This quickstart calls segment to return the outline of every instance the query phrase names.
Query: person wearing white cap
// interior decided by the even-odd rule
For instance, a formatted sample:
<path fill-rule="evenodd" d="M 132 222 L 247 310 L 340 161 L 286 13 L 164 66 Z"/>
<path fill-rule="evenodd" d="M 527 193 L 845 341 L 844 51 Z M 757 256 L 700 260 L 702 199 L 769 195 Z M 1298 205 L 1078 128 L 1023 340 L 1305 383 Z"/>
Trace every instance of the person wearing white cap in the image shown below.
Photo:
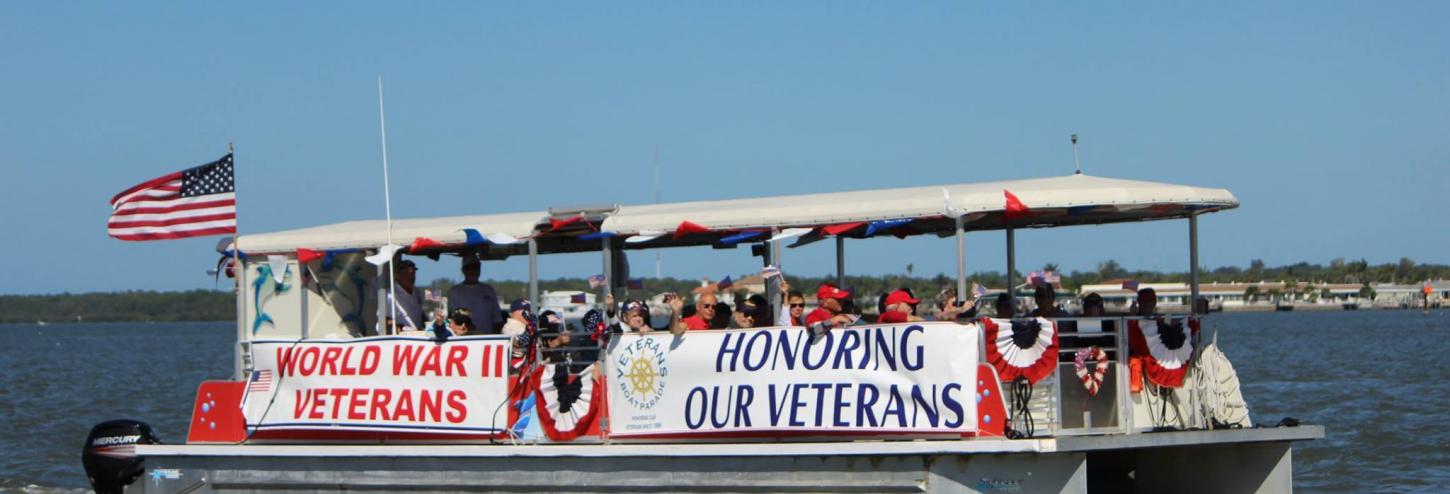
<path fill-rule="evenodd" d="M 416 264 L 410 260 L 401 260 L 396 263 L 397 267 L 392 276 L 396 285 L 393 290 L 384 292 L 382 305 L 384 321 L 391 324 L 396 331 L 409 331 L 422 330 L 426 328 L 419 295 L 416 291 Z M 379 277 L 379 284 L 386 285 L 388 276 L 388 272 L 384 271 Z M 392 300 L 395 292 L 397 296 L 397 301 Z"/>
<path fill-rule="evenodd" d="M 501 316 L 499 302 L 495 288 L 489 284 L 480 282 L 481 264 L 478 258 L 472 253 L 465 253 L 462 258 L 461 271 L 464 278 L 463 282 L 452 287 L 446 293 L 449 314 L 459 308 L 467 309 L 472 316 L 473 322 L 480 334 L 498 334 Z"/>

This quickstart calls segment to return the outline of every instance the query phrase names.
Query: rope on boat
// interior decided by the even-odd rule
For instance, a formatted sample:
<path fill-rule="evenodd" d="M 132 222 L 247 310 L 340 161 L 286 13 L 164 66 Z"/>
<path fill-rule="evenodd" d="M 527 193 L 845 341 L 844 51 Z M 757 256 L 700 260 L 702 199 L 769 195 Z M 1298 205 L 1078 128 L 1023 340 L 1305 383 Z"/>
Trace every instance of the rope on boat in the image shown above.
<path fill-rule="evenodd" d="M 267 405 L 255 425 L 250 428 L 242 439 L 234 444 L 239 445 L 244 444 L 250 440 L 264 421 L 272 408 L 281 390 L 281 384 L 288 374 L 279 371 L 277 373 L 276 380 L 273 384 Z M 304 341 L 303 338 L 299 338 L 284 352 L 290 354 L 299 345 Z M 249 345 L 249 352 L 251 348 Z"/>
<path fill-rule="evenodd" d="M 1008 428 L 1005 435 L 1010 439 L 1030 438 L 1034 436 L 1035 430 L 1035 424 L 1029 408 L 1033 390 L 1032 384 L 1024 377 L 1019 377 L 1010 384 L 1010 391 L 1013 417 L 1011 423 L 1020 428 Z"/>
<path fill-rule="evenodd" d="M 1215 331 L 1210 343 L 1202 347 L 1200 355 L 1196 360 L 1192 375 L 1194 386 L 1199 395 L 1199 405 L 1206 426 L 1212 429 L 1242 428 L 1253 426 L 1247 405 L 1243 398 L 1238 377 L 1230 361 L 1217 345 L 1217 332 Z"/>

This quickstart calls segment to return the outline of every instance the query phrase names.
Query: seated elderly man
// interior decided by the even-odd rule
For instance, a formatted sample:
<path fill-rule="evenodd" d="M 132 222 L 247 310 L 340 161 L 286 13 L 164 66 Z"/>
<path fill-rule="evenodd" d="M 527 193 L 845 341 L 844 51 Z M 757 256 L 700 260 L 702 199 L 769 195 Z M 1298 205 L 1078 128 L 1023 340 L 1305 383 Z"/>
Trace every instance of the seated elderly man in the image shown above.
<path fill-rule="evenodd" d="M 528 318 L 531 314 L 532 305 L 530 301 L 526 299 L 520 298 L 515 300 L 510 304 L 509 317 L 502 327 L 502 334 L 509 336 L 516 336 L 524 333 L 529 323 Z"/>
<path fill-rule="evenodd" d="M 912 312 L 912 305 L 919 303 L 919 299 L 914 298 L 905 290 L 895 290 L 887 295 L 884 301 L 885 310 L 880 315 L 878 322 L 882 324 L 888 324 L 923 321 L 920 317 L 915 316 Z"/>
<path fill-rule="evenodd" d="M 817 290 L 818 307 L 806 316 L 805 325 L 814 332 L 819 333 L 832 328 L 842 328 L 857 320 L 854 316 L 846 313 L 844 303 L 850 299 L 851 294 L 844 290 L 840 289 L 829 283 L 824 283 Z"/>

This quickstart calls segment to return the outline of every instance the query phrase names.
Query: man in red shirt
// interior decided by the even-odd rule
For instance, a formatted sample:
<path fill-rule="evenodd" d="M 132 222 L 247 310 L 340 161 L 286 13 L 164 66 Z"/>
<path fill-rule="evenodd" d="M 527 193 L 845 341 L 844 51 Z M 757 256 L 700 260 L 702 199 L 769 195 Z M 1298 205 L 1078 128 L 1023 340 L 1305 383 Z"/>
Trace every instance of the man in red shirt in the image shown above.
<path fill-rule="evenodd" d="M 914 321 L 921 321 L 921 319 L 911 314 L 911 304 L 919 303 L 919 300 L 911 297 L 909 293 L 904 290 L 897 290 L 890 293 L 887 297 L 885 303 L 886 311 L 881 314 L 878 322 L 882 324 L 887 324 L 902 323 Z"/>
<path fill-rule="evenodd" d="M 696 306 L 696 314 L 680 320 L 680 324 L 684 325 L 689 330 L 704 330 L 711 329 L 711 322 L 715 315 L 715 307 L 718 299 L 714 293 L 703 293 L 697 297 Z"/>
<path fill-rule="evenodd" d="M 827 329 L 844 327 L 852 322 L 854 318 L 846 314 L 842 314 L 842 300 L 849 298 L 851 293 L 840 289 L 829 283 L 824 283 L 817 290 L 817 301 L 818 307 L 806 316 L 806 326 L 817 332 L 822 332 Z"/>

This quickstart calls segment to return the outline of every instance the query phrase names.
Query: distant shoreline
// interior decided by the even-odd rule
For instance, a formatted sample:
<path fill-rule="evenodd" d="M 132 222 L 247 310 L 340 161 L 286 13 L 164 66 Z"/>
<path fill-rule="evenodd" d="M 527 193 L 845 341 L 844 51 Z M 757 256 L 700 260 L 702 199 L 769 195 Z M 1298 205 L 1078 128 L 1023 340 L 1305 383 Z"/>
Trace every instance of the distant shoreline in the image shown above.
<path fill-rule="evenodd" d="M 235 320 L 237 302 L 234 294 L 230 291 L 193 290 L 173 292 L 138 291 L 40 295 L 0 295 L 0 323 L 38 324 L 88 322 L 203 322 Z"/>

